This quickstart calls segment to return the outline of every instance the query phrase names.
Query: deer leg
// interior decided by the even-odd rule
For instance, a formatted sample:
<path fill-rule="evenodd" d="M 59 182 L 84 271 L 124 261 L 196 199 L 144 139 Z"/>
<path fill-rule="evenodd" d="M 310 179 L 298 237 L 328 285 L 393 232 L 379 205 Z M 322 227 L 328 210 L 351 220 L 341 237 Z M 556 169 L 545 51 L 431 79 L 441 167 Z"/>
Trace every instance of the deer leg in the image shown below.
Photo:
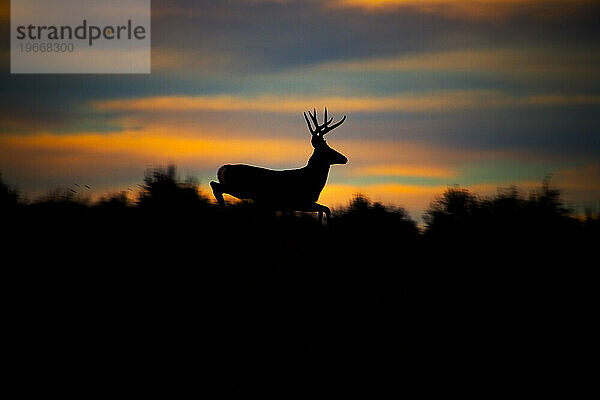
<path fill-rule="evenodd" d="M 315 209 L 318 211 L 319 215 L 319 224 L 322 224 L 322 219 L 323 213 L 325 214 L 327 223 L 329 226 L 330 221 L 331 213 L 329 208 L 325 206 L 315 203 Z"/>
<path fill-rule="evenodd" d="M 214 195 L 218 203 L 221 207 L 225 209 L 226 208 L 225 203 L 223 196 L 222 184 L 212 181 L 211 180 L 210 185 L 211 187 Z"/>
<path fill-rule="evenodd" d="M 331 224 L 330 223 L 331 213 L 329 208 L 325 206 L 322 207 L 324 207 L 324 211 L 326 218 L 327 225 Z"/>

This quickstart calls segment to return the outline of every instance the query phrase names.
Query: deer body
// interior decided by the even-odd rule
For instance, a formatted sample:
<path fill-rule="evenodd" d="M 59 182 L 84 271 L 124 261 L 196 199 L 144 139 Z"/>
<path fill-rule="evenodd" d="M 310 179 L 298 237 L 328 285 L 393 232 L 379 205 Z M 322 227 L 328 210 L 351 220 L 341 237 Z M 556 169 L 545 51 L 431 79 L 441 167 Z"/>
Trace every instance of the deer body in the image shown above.
<path fill-rule="evenodd" d="M 316 203 L 327 181 L 330 166 L 334 164 L 344 164 L 348 161 L 346 157 L 329 147 L 323 138 L 324 134 L 343 123 L 346 117 L 332 126 L 328 126 L 331 121 L 327 122 L 327 114 L 325 110 L 325 124 L 319 125 L 316 120 L 316 112 L 310 115 L 315 125 L 314 131 L 305 115 L 306 121 L 313 136 L 311 142 L 315 150 L 304 168 L 285 170 L 275 170 L 242 164 L 232 165 L 228 164 L 220 167 L 217 173 L 218 181 L 210 183 L 214 194 L 220 205 L 224 207 L 223 193 L 229 194 L 240 199 L 252 199 L 255 203 L 276 209 L 284 209 L 302 211 L 319 211 L 319 222 L 324 212 L 329 223 L 330 211 L 326 206 Z"/>

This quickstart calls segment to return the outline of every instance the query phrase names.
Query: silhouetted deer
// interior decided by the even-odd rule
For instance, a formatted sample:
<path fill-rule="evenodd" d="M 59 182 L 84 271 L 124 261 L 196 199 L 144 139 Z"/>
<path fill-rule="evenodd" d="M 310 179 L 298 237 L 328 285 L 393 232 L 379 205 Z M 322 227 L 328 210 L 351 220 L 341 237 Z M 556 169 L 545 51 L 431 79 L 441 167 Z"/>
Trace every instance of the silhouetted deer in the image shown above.
<path fill-rule="evenodd" d="M 223 193 L 229 194 L 240 199 L 252 199 L 255 203 L 275 209 L 283 209 L 301 211 L 315 211 L 319 213 L 319 223 L 322 223 L 322 216 L 325 212 L 328 224 L 330 219 L 330 211 L 328 207 L 316 203 L 322 190 L 326 183 L 331 164 L 347 164 L 347 158 L 327 145 L 324 135 L 340 125 L 345 121 L 346 115 L 337 123 L 330 125 L 334 118 L 327 120 L 327 110 L 325 107 L 324 123 L 319 125 L 315 109 L 309 115 L 315 127 L 314 130 L 305 112 L 304 116 L 312 136 L 311 143 L 315 150 L 304 168 L 279 171 L 247 165 L 223 165 L 218 169 L 217 174 L 219 182 L 210 182 L 215 197 L 221 206 L 225 207 Z"/>

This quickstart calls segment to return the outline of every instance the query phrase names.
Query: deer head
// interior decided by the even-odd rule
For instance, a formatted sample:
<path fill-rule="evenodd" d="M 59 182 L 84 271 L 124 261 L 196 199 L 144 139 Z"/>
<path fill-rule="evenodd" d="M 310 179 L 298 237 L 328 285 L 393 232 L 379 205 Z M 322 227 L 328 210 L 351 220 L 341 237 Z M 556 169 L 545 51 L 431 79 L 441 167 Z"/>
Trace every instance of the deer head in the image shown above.
<path fill-rule="evenodd" d="M 314 125 L 314 130 L 305 112 L 303 114 L 308 126 L 309 130 L 312 135 L 311 143 L 315 150 L 313 158 L 320 163 L 326 163 L 327 165 L 340 164 L 346 164 L 348 160 L 345 156 L 331 148 L 327 144 L 324 138 L 324 135 L 342 124 L 346 120 L 346 115 L 338 122 L 332 125 L 330 125 L 334 118 L 328 120 L 327 109 L 325 106 L 324 117 L 324 123 L 320 125 L 317 120 L 316 109 L 314 109 L 312 114 L 308 111 L 311 120 Z"/>

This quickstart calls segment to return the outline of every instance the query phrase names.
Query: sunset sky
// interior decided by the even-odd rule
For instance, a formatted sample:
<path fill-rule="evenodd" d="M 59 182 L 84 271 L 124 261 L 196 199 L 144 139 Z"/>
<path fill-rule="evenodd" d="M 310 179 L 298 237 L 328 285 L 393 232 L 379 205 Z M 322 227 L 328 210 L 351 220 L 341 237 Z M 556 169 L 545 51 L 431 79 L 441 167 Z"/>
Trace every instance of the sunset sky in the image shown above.
<path fill-rule="evenodd" d="M 1 55 L 0 62 L 0 171 L 4 180 L 32 199 L 60 186 L 89 185 L 93 197 L 121 190 L 136 190 L 148 167 L 175 163 L 182 178 L 196 176 L 206 194 L 220 164 L 245 163 L 279 169 L 303 167 L 312 152 L 310 137 L 301 112 L 316 107 L 321 118 L 324 105 L 335 119 L 347 114 L 347 122 L 327 136 L 329 145 L 350 158 L 347 165 L 333 167 L 319 202 L 330 206 L 344 205 L 354 192 L 362 192 L 372 199 L 405 207 L 415 219 L 449 185 L 460 184 L 482 194 L 493 194 L 497 188 L 515 184 L 527 193 L 551 173 L 553 184 L 564 189 L 564 197 L 580 214 L 588 206 L 600 212 L 600 1 L 477 0 L 368 0 L 248 0 L 228 1 L 152 0 L 152 73 L 148 75 L 10 75 L 10 1 L 0 0 Z"/>

